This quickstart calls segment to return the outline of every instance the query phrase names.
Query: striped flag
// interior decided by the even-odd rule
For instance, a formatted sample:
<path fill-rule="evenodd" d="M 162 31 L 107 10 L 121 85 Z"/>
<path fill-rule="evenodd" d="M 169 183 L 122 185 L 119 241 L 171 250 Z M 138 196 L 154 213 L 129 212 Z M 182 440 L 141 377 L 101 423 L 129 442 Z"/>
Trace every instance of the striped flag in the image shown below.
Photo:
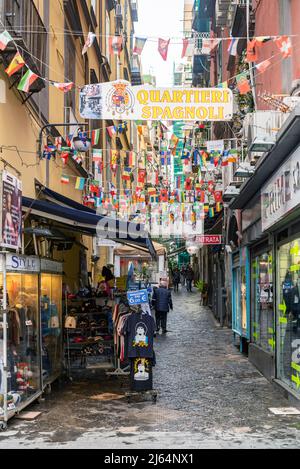
<path fill-rule="evenodd" d="M 183 42 L 183 47 L 182 54 L 181 58 L 187 57 L 191 57 L 194 55 L 195 49 L 195 39 L 185 39 L 184 37 Z"/>
<path fill-rule="evenodd" d="M 119 36 L 114 36 L 109 38 L 109 51 L 110 55 L 120 55 L 123 48 L 123 37 Z"/>
<path fill-rule="evenodd" d="M 123 172 L 122 179 L 124 181 L 130 181 L 131 179 L 131 168 L 126 167 Z"/>
<path fill-rule="evenodd" d="M 21 68 L 25 66 L 25 62 L 23 58 L 19 52 L 17 52 L 7 69 L 5 71 L 9 77 L 10 76 L 11 76 L 18 72 Z"/>
<path fill-rule="evenodd" d="M 4 32 L 0 34 L 0 50 L 3 51 L 5 50 L 9 42 L 11 42 L 13 40 L 11 36 L 8 31 L 5 30 Z"/>
<path fill-rule="evenodd" d="M 66 175 L 62 175 L 61 178 L 61 182 L 62 184 L 66 184 L 66 185 L 70 183 L 70 177 Z"/>
<path fill-rule="evenodd" d="M 97 163 L 101 163 L 103 159 L 103 154 L 102 150 L 93 150 L 92 152 L 92 156 L 93 162 Z"/>
<path fill-rule="evenodd" d="M 98 145 L 100 138 L 100 129 L 97 129 L 92 131 L 92 146 Z"/>
<path fill-rule="evenodd" d="M 111 138 L 117 134 L 117 130 L 116 130 L 115 126 L 109 126 L 111 127 L 107 127 L 107 131 L 109 135 Z"/>
<path fill-rule="evenodd" d="M 78 190 L 79 190 L 83 191 L 85 186 L 85 179 L 83 178 L 78 177 L 76 180 L 75 189 Z"/>
<path fill-rule="evenodd" d="M 146 38 L 138 38 L 138 36 L 135 40 L 135 46 L 133 50 L 133 54 L 141 55 L 142 53 L 147 40 Z"/>
<path fill-rule="evenodd" d="M 33 83 L 40 77 L 34 73 L 30 70 L 28 68 L 28 70 L 24 75 L 21 80 L 18 86 L 18 90 L 23 92 L 28 93 L 30 92 L 30 88 Z"/>
<path fill-rule="evenodd" d="M 235 56 L 237 55 L 238 39 L 236 38 L 232 38 L 228 49 L 228 52 L 230 56 Z"/>

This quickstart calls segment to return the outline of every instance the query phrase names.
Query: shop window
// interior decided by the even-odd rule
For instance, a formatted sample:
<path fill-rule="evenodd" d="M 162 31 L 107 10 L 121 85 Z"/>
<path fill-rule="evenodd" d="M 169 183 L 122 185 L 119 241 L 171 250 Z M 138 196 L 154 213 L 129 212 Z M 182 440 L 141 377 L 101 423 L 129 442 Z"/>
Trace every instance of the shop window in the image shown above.
<path fill-rule="evenodd" d="M 60 275 L 42 273 L 41 276 L 41 320 L 42 342 L 42 363 L 43 381 L 45 385 L 53 381 L 61 374 L 63 358 L 62 341 L 62 281 Z"/>
<path fill-rule="evenodd" d="M 278 377 L 300 394 L 300 239 L 285 244 L 278 249 L 278 274 L 277 293 L 278 315 L 277 325 L 278 331 Z"/>
<path fill-rule="evenodd" d="M 34 274 L 15 274 L 7 273 L 7 289 L 8 311 L 7 319 L 8 323 L 8 340 L 7 344 L 8 374 L 7 388 L 8 392 L 9 410 L 19 406 L 34 398 L 41 388 L 41 374 L 40 363 L 41 363 L 39 334 L 40 327 L 38 305 L 38 275 Z M 5 384 L 3 378 L 3 336 L 1 336 L 0 345 L 0 415 L 3 402 L 3 394 Z M 3 279 L 1 274 L 1 287 L 3 283 Z"/>
<path fill-rule="evenodd" d="M 262 348 L 267 352 L 274 353 L 275 349 L 274 308 L 273 286 L 272 253 L 268 252 L 255 257 L 252 262 L 253 299 L 252 335 L 253 344 L 254 343 Z"/>
<path fill-rule="evenodd" d="M 248 338 L 250 337 L 249 324 L 250 326 L 249 314 L 250 306 L 249 302 L 250 298 L 250 283 L 249 260 L 249 253 L 247 248 L 243 248 L 237 256 L 234 257 L 235 261 L 233 271 L 233 330 L 243 337 Z M 238 266 L 236 263 L 238 260 Z"/>

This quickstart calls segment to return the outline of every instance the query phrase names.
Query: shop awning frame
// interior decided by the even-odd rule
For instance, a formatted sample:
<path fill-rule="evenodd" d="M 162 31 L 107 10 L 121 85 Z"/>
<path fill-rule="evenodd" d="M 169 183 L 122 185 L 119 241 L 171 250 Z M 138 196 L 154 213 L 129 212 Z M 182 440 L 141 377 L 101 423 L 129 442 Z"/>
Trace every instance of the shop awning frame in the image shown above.
<path fill-rule="evenodd" d="M 156 258 L 156 253 L 151 239 L 147 232 L 142 225 L 136 225 L 136 232 L 141 234 L 137 237 L 133 237 L 128 234 L 129 224 L 128 222 L 100 216 L 94 212 L 86 211 L 82 209 L 72 208 L 65 205 L 61 205 L 45 200 L 35 200 L 27 197 L 23 197 L 22 202 L 23 208 L 23 212 L 28 213 L 38 218 L 50 220 L 60 224 L 65 227 L 89 236 L 97 236 L 97 224 L 105 219 L 109 226 L 113 226 L 116 231 L 110 234 L 109 239 L 125 245 L 136 247 L 150 253 L 153 258 Z M 74 204 L 77 202 L 70 201 Z M 71 200 L 66 198 L 64 200 Z"/>

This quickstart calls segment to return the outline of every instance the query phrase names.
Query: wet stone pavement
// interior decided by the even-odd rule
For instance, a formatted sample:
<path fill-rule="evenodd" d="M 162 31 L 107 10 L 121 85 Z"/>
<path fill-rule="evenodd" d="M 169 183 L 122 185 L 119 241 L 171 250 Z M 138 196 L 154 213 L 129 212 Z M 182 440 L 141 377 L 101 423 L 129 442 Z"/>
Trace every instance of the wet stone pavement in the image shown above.
<path fill-rule="evenodd" d="M 54 390 L 45 400 L 33 406 L 32 410 L 41 411 L 42 415 L 34 422 L 11 420 L 7 433 L 0 433 L 0 448 L 53 448 L 156 449 L 181 448 L 185 449 L 200 448 L 300 448 L 300 416 L 275 416 L 269 411 L 269 407 L 287 407 L 291 405 L 260 374 L 233 345 L 231 331 L 219 328 L 215 323 L 210 310 L 199 306 L 199 297 L 196 293 L 189 295 L 182 291 L 175 295 L 175 311 L 169 315 L 169 334 L 165 337 L 159 336 L 156 340 L 157 366 L 154 371 L 155 387 L 160 394 L 156 405 L 151 402 L 136 402 L 128 404 L 124 396 L 128 384 L 126 380 L 89 375 L 89 379 L 84 378 Z"/>

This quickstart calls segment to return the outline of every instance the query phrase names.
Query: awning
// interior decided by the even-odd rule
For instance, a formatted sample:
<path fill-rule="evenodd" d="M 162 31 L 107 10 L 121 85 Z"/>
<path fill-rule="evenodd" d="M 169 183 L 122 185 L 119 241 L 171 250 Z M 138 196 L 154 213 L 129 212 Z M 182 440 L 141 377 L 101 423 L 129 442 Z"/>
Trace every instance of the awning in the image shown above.
<path fill-rule="evenodd" d="M 147 258 L 149 257 L 149 253 L 147 253 L 141 252 L 141 250 L 137 248 L 132 248 L 128 246 L 124 246 L 116 249 L 115 252 L 116 255 L 122 257 L 131 257 Z M 153 245 L 157 256 L 162 256 L 166 255 L 167 252 L 164 246 L 158 243 L 154 242 L 153 241 Z"/>
<path fill-rule="evenodd" d="M 102 225 L 106 232 L 106 237 L 119 243 L 136 247 L 150 253 L 153 258 L 156 258 L 156 253 L 152 241 L 143 225 L 133 224 L 124 221 L 97 215 L 96 212 L 86 211 L 85 207 L 64 197 L 64 201 L 70 201 L 70 205 L 78 204 L 81 208 L 72 208 L 62 204 L 62 205 L 45 200 L 36 200 L 25 197 L 22 198 L 23 211 L 28 212 L 32 215 L 41 218 L 53 221 L 65 227 L 90 236 L 96 236 L 99 222 L 102 222 Z"/>

